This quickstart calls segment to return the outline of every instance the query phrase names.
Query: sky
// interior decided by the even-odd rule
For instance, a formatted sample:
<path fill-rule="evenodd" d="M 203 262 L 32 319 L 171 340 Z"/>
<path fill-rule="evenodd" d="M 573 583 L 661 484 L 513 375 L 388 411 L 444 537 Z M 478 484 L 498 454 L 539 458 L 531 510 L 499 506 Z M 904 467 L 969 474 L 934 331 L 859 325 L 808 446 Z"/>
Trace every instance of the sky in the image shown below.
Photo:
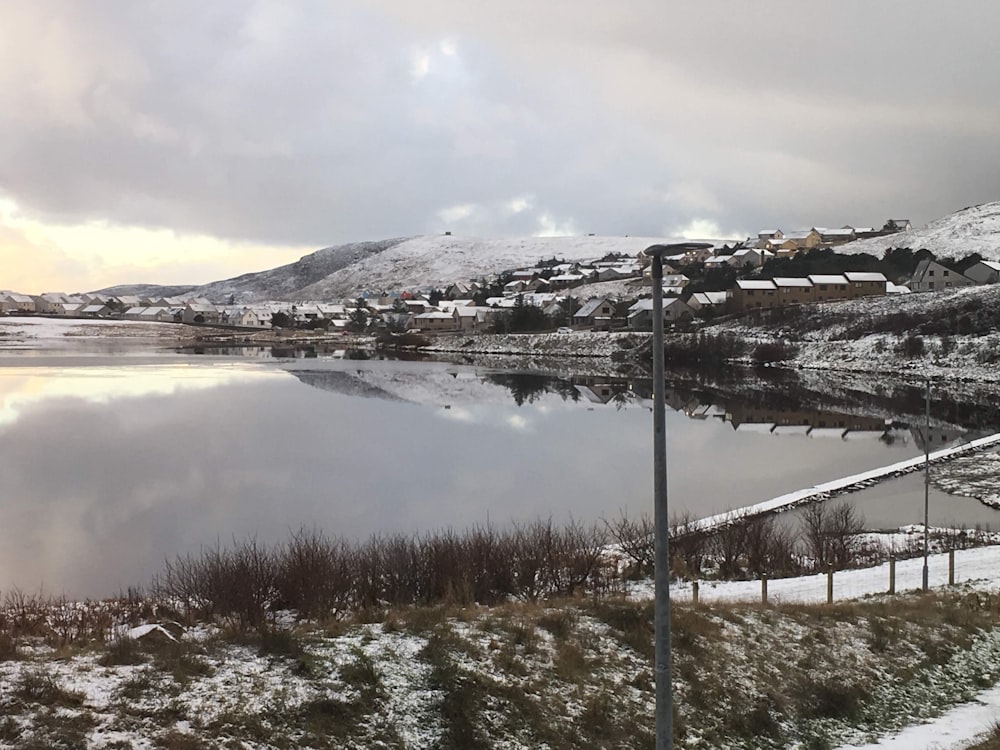
<path fill-rule="evenodd" d="M 490 237 L 538 235 L 746 236 L 764 228 L 881 225 L 888 217 L 909 218 L 918 226 L 967 206 L 1000 198 L 1000 76 L 996 75 L 995 35 L 1000 5 L 969 0 L 945 3 L 922 0 L 764 0 L 760 3 L 564 0 L 471 3 L 466 0 L 170 0 L 37 0 L 0 3 L 0 288 L 25 292 L 84 291 L 125 283 L 199 284 L 283 265 L 324 246 L 438 232 Z"/>

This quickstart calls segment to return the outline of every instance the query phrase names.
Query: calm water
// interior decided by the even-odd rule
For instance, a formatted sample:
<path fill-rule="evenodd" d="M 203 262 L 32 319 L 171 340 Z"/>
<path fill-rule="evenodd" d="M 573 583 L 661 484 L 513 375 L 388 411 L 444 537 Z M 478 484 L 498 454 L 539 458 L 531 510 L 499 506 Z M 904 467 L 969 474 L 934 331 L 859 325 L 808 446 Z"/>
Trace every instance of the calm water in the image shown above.
<path fill-rule="evenodd" d="M 387 532 L 416 532 L 488 522 L 498 525 L 550 516 L 558 521 L 644 514 L 651 509 L 652 422 L 646 382 L 591 378 L 570 380 L 436 363 L 362 362 L 325 358 L 279 361 L 174 356 L 170 357 L 65 359 L 28 357 L 0 368 L 0 587 L 104 597 L 130 585 L 147 583 L 166 558 L 237 536 L 275 542 L 304 524 L 356 539 Z M 909 427 L 884 414 L 742 399 L 684 388 L 669 390 L 669 491 L 672 511 L 703 516 L 923 453 Z M 871 489 L 866 514 L 875 525 L 896 526 L 922 519 L 922 492 L 911 503 L 912 487 L 884 499 Z M 973 501 L 942 497 L 935 520 L 1000 525 L 1000 514 Z M 935 438 L 942 442 L 963 436 L 946 430 Z"/>

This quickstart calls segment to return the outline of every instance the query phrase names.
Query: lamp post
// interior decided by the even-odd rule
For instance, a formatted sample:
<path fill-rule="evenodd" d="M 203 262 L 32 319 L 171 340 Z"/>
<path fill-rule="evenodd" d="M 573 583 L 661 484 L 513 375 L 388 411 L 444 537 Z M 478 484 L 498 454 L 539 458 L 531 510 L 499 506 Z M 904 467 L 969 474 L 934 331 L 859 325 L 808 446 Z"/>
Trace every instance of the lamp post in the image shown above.
<path fill-rule="evenodd" d="M 923 552 L 922 587 L 923 592 L 928 591 L 929 583 L 929 569 L 928 565 L 929 547 L 929 455 L 930 433 L 930 391 L 931 385 L 929 377 L 926 381 L 925 402 L 925 434 L 924 438 L 925 446 L 924 487 L 924 529 Z"/>
<path fill-rule="evenodd" d="M 669 574 L 669 523 L 667 497 L 664 336 L 662 288 L 663 274 L 663 256 L 710 248 L 710 243 L 654 244 L 643 251 L 651 259 L 653 334 L 654 510 L 654 666 L 656 701 L 655 717 L 656 731 L 655 750 L 672 750 L 672 703 Z"/>

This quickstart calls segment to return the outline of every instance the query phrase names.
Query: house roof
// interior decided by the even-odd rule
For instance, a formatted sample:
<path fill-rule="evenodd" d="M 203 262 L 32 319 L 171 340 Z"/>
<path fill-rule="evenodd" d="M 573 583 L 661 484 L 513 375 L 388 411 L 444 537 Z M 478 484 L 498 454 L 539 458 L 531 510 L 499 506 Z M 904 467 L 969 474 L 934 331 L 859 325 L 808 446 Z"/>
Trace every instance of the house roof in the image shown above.
<path fill-rule="evenodd" d="M 763 280 L 741 279 L 736 281 L 736 283 L 739 288 L 745 290 L 773 290 L 776 288 L 774 282 L 771 280 Z"/>
<path fill-rule="evenodd" d="M 843 275 L 811 275 L 807 278 L 814 284 L 848 284 L 847 278 Z"/>
<path fill-rule="evenodd" d="M 608 301 L 608 297 L 601 297 L 597 298 L 593 298 L 587 301 L 573 317 L 583 317 L 583 318 L 592 316 L 601 305 Z"/>
<path fill-rule="evenodd" d="M 726 291 L 721 291 L 719 292 L 699 292 L 692 295 L 692 299 L 696 299 L 701 305 L 725 304 L 726 300 Z"/>
<path fill-rule="evenodd" d="M 797 287 L 808 288 L 813 285 L 809 278 L 793 277 L 777 277 L 773 279 L 776 286 L 781 287 Z"/>
<path fill-rule="evenodd" d="M 887 280 L 883 274 L 879 272 L 845 272 L 844 275 L 849 281 L 856 282 L 886 282 Z"/>
<path fill-rule="evenodd" d="M 993 270 L 1000 271 L 1000 262 L 993 261 L 989 260 L 981 260 L 978 264 L 984 265 L 988 267 Z"/>

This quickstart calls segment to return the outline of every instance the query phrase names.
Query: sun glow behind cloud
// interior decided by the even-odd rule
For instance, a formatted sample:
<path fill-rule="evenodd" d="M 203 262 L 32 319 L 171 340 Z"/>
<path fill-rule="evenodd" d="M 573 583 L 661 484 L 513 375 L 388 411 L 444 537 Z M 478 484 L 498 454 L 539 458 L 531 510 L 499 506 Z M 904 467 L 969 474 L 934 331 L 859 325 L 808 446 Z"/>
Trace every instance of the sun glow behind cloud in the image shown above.
<path fill-rule="evenodd" d="M 88 291 L 118 284 L 151 283 L 167 285 L 195 285 L 215 281 L 248 272 L 264 270 L 293 262 L 316 248 L 280 247 L 229 241 L 204 235 L 180 234 L 164 229 L 123 226 L 101 221 L 70 225 L 48 224 L 28 216 L 12 201 L 0 200 L 0 263 L 3 269 L 0 287 L 31 294 L 53 291 Z"/>

